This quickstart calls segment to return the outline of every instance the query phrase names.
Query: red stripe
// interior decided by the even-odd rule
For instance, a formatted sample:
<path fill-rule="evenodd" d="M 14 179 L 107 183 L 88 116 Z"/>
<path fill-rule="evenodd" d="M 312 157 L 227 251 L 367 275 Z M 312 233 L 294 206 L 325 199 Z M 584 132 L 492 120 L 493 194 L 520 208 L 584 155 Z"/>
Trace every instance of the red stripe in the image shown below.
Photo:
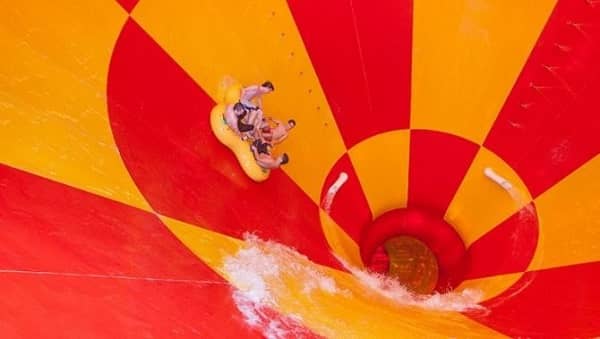
<path fill-rule="evenodd" d="M 336 194 L 332 204 L 330 214 L 333 220 L 343 229 L 347 232 L 349 236 L 357 242 L 360 242 L 362 230 L 372 221 L 372 216 L 369 205 L 348 154 L 344 154 L 331 169 L 326 179 L 322 188 L 321 196 L 322 202 L 325 197 L 329 188 L 343 171 L 348 175 L 348 179 Z"/>
<path fill-rule="evenodd" d="M 513 167 L 523 179 L 534 197 L 540 194 L 600 152 L 600 120 L 597 115 L 600 110 L 600 62 L 600 24 L 600 6 L 593 5 L 591 1 L 559 1 L 551 17 L 511 93 L 484 145 L 499 155 Z"/>
<path fill-rule="evenodd" d="M 287 0 L 336 120 L 348 149 L 367 137 L 389 130 L 408 128 L 409 124 L 412 33 L 412 1 L 379 1 L 375 7 L 372 2 L 365 0 L 331 0 L 325 1 Z"/>
<path fill-rule="evenodd" d="M 502 274 L 521 272 L 526 270 L 535 252 L 538 238 L 538 221 L 534 206 L 531 204 L 522 209 L 480 238 L 469 247 L 468 254 L 470 261 L 466 279 L 472 279 Z"/>
<path fill-rule="evenodd" d="M 443 216 L 479 148 L 476 144 L 462 138 L 441 132 L 422 130 L 412 130 L 410 144 L 410 164 L 409 173 L 408 206 L 428 209 L 436 215 Z"/>
<path fill-rule="evenodd" d="M 123 8 L 124 9 L 129 13 L 133 10 L 139 1 L 140 0 L 116 0 Z"/>
<path fill-rule="evenodd" d="M 501 295 L 483 304 L 491 310 L 486 314 L 470 314 L 471 317 L 499 331 L 512 337 L 543 338 L 592 338 L 600 335 L 600 329 L 598 321 L 600 312 L 600 290 L 598 286 L 600 282 L 600 262 L 591 263 L 526 273 L 516 284 Z"/>
<path fill-rule="evenodd" d="M 201 262 L 173 236 L 155 215 L 60 184 L 0 165 L 0 243 L 0 269 L 6 270 L 56 272 L 51 274 L 0 273 L 0 288 L 3 292 L 0 301 L 0 338 L 41 338 L 60 333 L 62 337 L 114 337 L 168 337 L 170 333 L 181 333 L 183 337 L 193 336 L 196 332 L 228 333 L 233 337 L 248 336 L 259 337 L 258 333 L 249 331 L 231 298 L 231 287 L 219 276 Z M 135 277 L 194 280 L 207 283 L 192 283 L 142 280 Z M 114 275 L 133 277 L 133 279 L 118 279 L 105 277 Z M 97 277 L 81 277 L 92 274 Z"/>
<path fill-rule="evenodd" d="M 109 73 L 108 98 L 111 124 L 116 141 L 126 166 L 141 191 L 154 209 L 163 214 L 186 222 L 206 227 L 232 236 L 241 237 L 244 232 L 251 231 L 263 238 L 272 239 L 287 245 L 292 245 L 315 261 L 336 267 L 340 265 L 331 255 L 320 225 L 318 207 L 295 183 L 280 170 L 273 171 L 269 180 L 260 184 L 254 183 L 244 175 L 232 153 L 213 136 L 209 124 L 209 113 L 214 104 L 207 94 L 131 19 L 124 28 L 115 48 Z"/>
<path fill-rule="evenodd" d="M 236 311 L 231 299 L 231 291 L 227 286 L 211 284 L 188 284 L 166 283 L 143 281 L 78 278 L 61 276 L 37 276 L 13 274 L 3 274 L 0 284 L 4 296 L 0 300 L 0 337 L 5 338 L 171 338 L 263 338 L 260 332 L 252 329 L 244 323 L 243 316 Z"/>
<path fill-rule="evenodd" d="M 138 275 L 177 279 L 220 279 L 209 269 L 200 263 L 163 225 L 155 215 L 60 184 L 0 165 L 0 221 L 3 230 L 0 234 L 0 264 L 2 268 L 64 272 Z"/>

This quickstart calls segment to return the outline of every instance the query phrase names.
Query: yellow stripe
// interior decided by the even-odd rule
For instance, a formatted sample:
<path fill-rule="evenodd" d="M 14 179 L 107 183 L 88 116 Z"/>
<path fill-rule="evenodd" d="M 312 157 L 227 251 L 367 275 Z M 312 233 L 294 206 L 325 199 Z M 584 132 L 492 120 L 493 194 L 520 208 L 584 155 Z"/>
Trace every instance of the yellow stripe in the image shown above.
<path fill-rule="evenodd" d="M 591 160 L 537 198 L 535 202 L 540 222 L 540 231 L 537 250 L 529 269 L 533 270 L 596 261 L 600 261 L 600 200 L 599 196 L 600 188 L 600 155 Z"/>
<path fill-rule="evenodd" d="M 270 292 L 276 295 L 276 309 L 283 314 L 292 315 L 297 318 L 308 328 L 316 333 L 327 337 L 338 338 L 446 338 L 458 335 L 471 338 L 489 338 L 502 337 L 496 332 L 457 313 L 427 311 L 410 307 L 399 307 L 369 292 L 350 274 L 307 262 L 305 265 L 314 271 L 322 272 L 324 276 L 331 277 L 339 289 L 347 292 L 331 294 L 323 292 L 306 293 L 303 277 L 298 276 L 302 272 L 298 268 L 281 270 L 274 286 L 265 278 Z M 208 265 L 226 279 L 232 280 L 224 269 L 223 264 L 226 256 L 234 255 L 244 244 L 239 240 L 168 218 L 162 217 L 163 221 L 176 236 Z"/>
<path fill-rule="evenodd" d="M 455 289 L 458 291 L 463 291 L 466 289 L 470 289 L 481 292 L 482 295 L 479 301 L 488 300 L 504 292 L 518 281 L 522 277 L 523 273 L 512 273 L 510 274 L 506 274 L 476 279 L 472 279 L 464 281 Z"/>
<path fill-rule="evenodd" d="M 500 158 L 490 151 L 482 147 L 478 153 L 446 212 L 445 219 L 456 228 L 467 247 L 480 237 L 516 212 L 524 206 L 531 202 L 531 197 L 525 185 L 514 170 Z M 497 184 L 486 177 L 483 172 L 487 166 L 510 182 L 516 188 L 511 195 Z"/>
<path fill-rule="evenodd" d="M 364 265 L 361 258 L 358 244 L 326 213 L 322 210 L 320 210 L 320 219 L 323 231 L 328 243 L 332 250 L 332 252 L 339 256 L 349 263 L 356 267 L 363 267 Z"/>
<path fill-rule="evenodd" d="M 400 130 L 376 135 L 361 142 L 349 150 L 349 155 L 369 204 L 372 213 L 375 218 L 388 210 L 406 207 L 408 186 L 409 142 L 410 135 L 408 130 Z"/>
<path fill-rule="evenodd" d="M 275 86 L 275 92 L 264 98 L 265 113 L 285 120 L 295 118 L 298 124 L 296 128 L 276 152 L 288 152 L 291 162 L 283 168 L 317 204 L 322 184 L 330 168 L 345 151 L 343 142 L 293 19 L 285 1 L 281 0 L 254 1 L 242 3 L 232 0 L 217 1 L 199 0 L 180 0 L 174 1 L 144 0 L 139 3 L 133 13 L 134 17 L 157 41 L 215 100 L 218 96 L 220 83 L 225 76 L 232 76 L 246 85 L 271 79 Z"/>
<path fill-rule="evenodd" d="M 60 0 L 49 2 L 31 2 L 12 1 L 0 11 L 0 48 L 3 52 L 0 68 L 0 133 L 0 162 L 119 201 L 142 208 L 149 208 L 134 184 L 123 164 L 113 139 L 108 120 L 106 98 L 106 82 L 111 52 L 126 16 L 115 1 L 85 2 Z"/>
<path fill-rule="evenodd" d="M 463 0 L 459 1 L 414 1 L 412 96 L 411 127 L 415 128 L 445 131 L 479 143 L 484 139 L 514 83 L 552 10 L 556 0 L 523 1 L 517 0 L 499 0 L 473 1 Z"/>
<path fill-rule="evenodd" d="M 225 256 L 234 254 L 243 246 L 243 241 L 239 239 L 227 236 L 223 234 L 185 223 L 165 216 L 159 215 L 161 219 L 174 235 L 176 235 L 191 251 L 219 274 L 225 275 L 221 268 Z"/>

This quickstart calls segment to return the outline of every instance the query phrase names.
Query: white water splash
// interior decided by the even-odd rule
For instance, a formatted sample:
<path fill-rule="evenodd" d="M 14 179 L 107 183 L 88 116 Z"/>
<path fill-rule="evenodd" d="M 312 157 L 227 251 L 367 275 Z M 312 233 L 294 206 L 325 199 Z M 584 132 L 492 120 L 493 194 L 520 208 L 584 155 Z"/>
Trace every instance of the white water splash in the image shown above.
<path fill-rule="evenodd" d="M 459 292 L 436 293 L 429 295 L 422 295 L 413 293 L 410 291 L 397 280 L 378 273 L 371 272 L 355 267 L 351 265 L 341 258 L 336 256 L 346 269 L 352 273 L 362 284 L 373 292 L 387 299 L 398 306 L 415 306 L 426 310 L 443 311 L 452 311 L 461 312 L 469 310 L 484 310 L 485 308 L 476 302 L 482 298 L 482 291 L 471 289 L 465 289 Z"/>
<path fill-rule="evenodd" d="M 303 293 L 308 294 L 318 290 L 331 294 L 341 293 L 333 278 L 326 275 L 323 269 L 310 261 L 307 257 L 299 253 L 292 248 L 283 245 L 272 241 L 264 241 L 252 234 L 244 234 L 245 244 L 234 256 L 225 257 L 223 268 L 229 277 L 229 280 L 243 292 L 247 298 L 254 302 L 272 306 L 278 306 L 273 293 L 273 288 L 280 288 L 283 281 L 284 276 L 293 276 L 301 280 Z"/>
<path fill-rule="evenodd" d="M 223 268 L 230 281 L 237 289 L 234 293 L 234 300 L 238 308 L 249 325 L 261 329 L 266 338 L 277 338 L 304 337 L 309 332 L 300 325 L 302 318 L 298 315 L 279 316 L 273 317 L 273 312 L 269 313 L 267 309 L 277 309 L 281 300 L 294 300 L 293 292 L 288 285 L 290 277 L 300 285 L 300 293 L 310 295 L 318 291 L 333 295 L 338 294 L 346 296 L 348 292 L 340 289 L 333 278 L 326 275 L 324 269 L 313 263 L 306 257 L 291 248 L 272 241 L 264 241 L 251 234 L 245 234 L 245 244 L 236 254 L 225 258 Z"/>
<path fill-rule="evenodd" d="M 276 315 L 265 305 L 251 300 L 246 293 L 236 290 L 233 294 L 233 299 L 238 309 L 243 316 L 247 324 L 252 327 L 260 329 L 266 339 L 295 338 L 299 338 L 306 337 L 309 332 L 301 326 L 301 318 L 293 315 L 287 316 Z"/>
<path fill-rule="evenodd" d="M 236 289 L 233 295 L 235 303 L 249 325 L 260 329 L 267 338 L 285 338 L 294 337 L 306 330 L 301 325 L 303 318 L 296 314 L 282 316 L 273 311 L 285 305 L 287 310 L 305 307 L 297 297 L 300 293 L 310 298 L 315 293 L 328 295 L 334 298 L 356 298 L 364 301 L 380 303 L 382 308 L 397 308 L 416 307 L 430 311 L 449 311 L 484 310 L 477 302 L 481 297 L 481 292 L 469 289 L 463 291 L 429 295 L 417 295 L 410 292 L 396 280 L 374 273 L 368 272 L 352 266 L 338 258 L 345 268 L 357 279 L 350 284 L 338 282 L 325 268 L 312 262 L 305 256 L 291 248 L 272 241 L 264 241 L 253 235 L 245 235 L 244 245 L 238 252 L 225 258 L 222 269 L 231 283 Z M 327 337 L 336 335 L 328 335 L 327 329 L 321 330 Z M 374 296 L 379 296 L 378 301 L 374 301 Z"/>

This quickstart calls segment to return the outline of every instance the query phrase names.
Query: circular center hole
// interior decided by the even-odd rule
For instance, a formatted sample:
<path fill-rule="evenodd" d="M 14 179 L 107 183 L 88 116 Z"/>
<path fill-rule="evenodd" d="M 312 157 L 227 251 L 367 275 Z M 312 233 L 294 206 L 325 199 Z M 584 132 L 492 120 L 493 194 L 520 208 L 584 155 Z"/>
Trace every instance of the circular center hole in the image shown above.
<path fill-rule="evenodd" d="M 389 259 L 388 275 L 397 279 L 410 290 L 417 293 L 427 294 L 432 292 L 435 288 L 438 278 L 438 264 L 435 256 L 426 244 L 415 238 L 408 236 L 398 236 L 388 239 L 383 245 Z"/>

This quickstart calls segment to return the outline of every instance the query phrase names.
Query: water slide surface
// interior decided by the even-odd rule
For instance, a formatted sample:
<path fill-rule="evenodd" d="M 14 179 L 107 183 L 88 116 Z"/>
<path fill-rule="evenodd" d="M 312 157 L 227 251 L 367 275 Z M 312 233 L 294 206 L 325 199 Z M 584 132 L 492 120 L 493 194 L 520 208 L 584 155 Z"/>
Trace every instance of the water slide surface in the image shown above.
<path fill-rule="evenodd" d="M 600 0 L 458 0 L 446 1 L 286 0 L 236 1 L 185 0 L 1 1 L 0 28 L 0 338 L 451 338 L 593 338 L 600 333 Z M 257 184 L 245 176 L 234 156 L 211 132 L 208 114 L 222 98 L 222 83 L 230 77 L 246 85 L 270 79 L 276 90 L 263 98 L 264 112 L 282 120 L 295 119 L 298 125 L 275 151 L 289 153 L 290 163 L 271 173 L 269 180 Z M 416 295 L 380 285 L 383 280 L 365 273 L 364 269 L 396 273 L 422 283 L 432 295 Z M 343 171 L 349 176 L 326 212 L 320 205 L 330 186 Z M 430 254 L 427 265 L 436 266 L 424 283 L 423 266 L 401 269 L 416 259 L 416 248 Z M 483 174 L 488 167 L 511 184 L 507 191 Z M 392 268 L 394 260 L 404 261 L 405 266 Z"/>

